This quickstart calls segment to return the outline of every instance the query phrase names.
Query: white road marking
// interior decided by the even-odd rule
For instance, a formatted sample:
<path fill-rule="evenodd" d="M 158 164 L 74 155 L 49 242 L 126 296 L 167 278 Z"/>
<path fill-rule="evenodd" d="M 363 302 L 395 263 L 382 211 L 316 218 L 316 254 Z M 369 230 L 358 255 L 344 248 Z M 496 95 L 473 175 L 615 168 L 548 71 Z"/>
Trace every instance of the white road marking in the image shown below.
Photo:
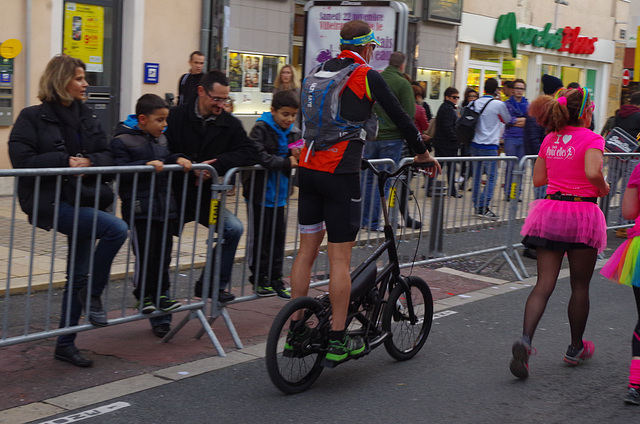
<path fill-rule="evenodd" d="M 111 404 L 103 406 L 77 413 L 69 415 L 65 417 L 61 417 L 48 421 L 39 424 L 64 424 L 71 423 L 94 417 L 105 414 L 127 407 L 132 406 L 126 402 L 116 402 Z"/>
<path fill-rule="evenodd" d="M 437 319 L 451 315 L 458 313 L 457 311 L 447 310 L 443 311 L 441 311 L 434 314 L 433 317 L 434 320 Z"/>

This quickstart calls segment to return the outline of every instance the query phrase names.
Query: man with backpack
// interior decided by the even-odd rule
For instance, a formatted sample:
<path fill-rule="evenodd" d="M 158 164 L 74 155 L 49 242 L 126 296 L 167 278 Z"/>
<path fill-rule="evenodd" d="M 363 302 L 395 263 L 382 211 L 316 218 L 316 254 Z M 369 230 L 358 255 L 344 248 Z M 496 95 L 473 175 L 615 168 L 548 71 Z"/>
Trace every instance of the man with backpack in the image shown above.
<path fill-rule="evenodd" d="M 388 158 L 399 164 L 402 157 L 404 142 L 400 129 L 396 126 L 385 111 L 379 104 L 375 104 L 373 110 L 377 116 L 379 127 L 376 139 L 367 142 L 364 148 L 364 159 L 381 159 Z M 406 56 L 401 52 L 395 52 L 390 55 L 389 64 L 380 74 L 388 85 L 391 91 L 399 101 L 402 108 L 409 116 L 414 117 L 416 108 L 415 97 L 410 82 L 405 79 L 402 74 L 404 72 Z M 363 202 L 363 212 L 361 227 L 375 231 L 379 228 L 380 204 L 377 190 L 374 183 L 374 176 L 369 172 L 365 178 Z M 399 197 L 399 208 L 407 227 L 417 229 L 421 228 L 421 222 L 410 217 L 407 205 L 408 197 L 407 190 L 399 189 L 398 193 Z M 387 186 L 385 192 L 389 192 Z"/>
<path fill-rule="evenodd" d="M 470 148 L 470 154 L 475 157 L 498 156 L 498 150 L 502 131 L 506 122 L 510 122 L 511 116 L 504 103 L 494 98 L 499 85 L 496 79 L 490 78 L 485 81 L 485 95 L 467 106 L 478 112 L 483 111 L 478 118 Z M 497 168 L 497 161 L 475 161 L 473 165 L 473 185 L 472 200 L 477 215 L 482 218 L 497 219 L 497 215 L 489 209 L 496 182 Z M 482 187 L 482 174 L 487 176 L 486 184 Z"/>
<path fill-rule="evenodd" d="M 307 295 L 311 278 L 311 270 L 326 232 L 328 237 L 328 253 L 330 270 L 329 295 L 332 307 L 332 329 L 326 361 L 334 364 L 362 353 L 365 347 L 362 337 L 347 337 L 345 327 L 351 286 L 350 275 L 351 250 L 360 227 L 361 202 L 360 179 L 361 161 L 365 140 L 375 140 L 377 119 L 371 111 L 374 103 L 379 102 L 396 126 L 401 130 L 402 136 L 417 153 L 416 162 L 434 162 L 433 173 L 441 170 L 438 162 L 429 155 L 418 131 L 413 124 L 413 118 L 406 114 L 380 74 L 367 65 L 379 43 L 368 23 L 360 20 L 346 22 L 340 32 L 340 54 L 313 69 L 304 80 L 301 103 L 305 128 L 303 136 L 305 142 L 298 165 L 299 191 L 298 215 L 300 232 L 300 246 L 291 273 L 291 294 L 293 299 Z M 296 344 L 298 335 L 290 331 L 284 349 Z"/>

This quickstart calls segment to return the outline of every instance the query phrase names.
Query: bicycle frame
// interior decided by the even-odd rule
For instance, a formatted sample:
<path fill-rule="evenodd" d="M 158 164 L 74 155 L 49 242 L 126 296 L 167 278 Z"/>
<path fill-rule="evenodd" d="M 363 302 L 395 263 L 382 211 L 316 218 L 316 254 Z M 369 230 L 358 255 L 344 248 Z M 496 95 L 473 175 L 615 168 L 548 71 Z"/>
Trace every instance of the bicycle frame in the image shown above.
<path fill-rule="evenodd" d="M 368 330 L 376 328 L 379 319 L 386 303 L 385 295 L 393 290 L 396 284 L 400 284 L 405 292 L 410 293 L 410 288 L 405 280 L 401 278 L 396 241 L 389 218 L 389 210 L 384 192 L 384 188 L 387 180 L 401 174 L 408 168 L 416 165 L 412 163 L 405 165 L 393 173 L 377 170 L 367 161 L 363 159 L 363 166 L 372 170 L 378 176 L 378 193 L 380 198 L 384 220 L 384 231 L 385 241 L 373 251 L 351 274 L 352 287 L 351 292 L 351 300 L 346 324 L 347 328 L 355 318 Z M 379 298 L 375 303 L 372 315 L 374 324 L 358 309 L 374 287 L 378 287 L 378 294 Z M 407 304 L 410 321 L 414 325 L 417 320 L 414 310 L 412 301 L 408 295 Z M 389 261 L 381 270 L 377 271 L 376 262 L 386 251 L 389 257 Z M 384 335 L 378 339 L 370 342 L 371 347 L 377 347 L 384 339 Z M 324 319 L 328 321 L 330 316 L 331 306 L 327 303 L 327 314 Z M 373 285 L 370 281 L 375 270 L 375 277 Z"/>

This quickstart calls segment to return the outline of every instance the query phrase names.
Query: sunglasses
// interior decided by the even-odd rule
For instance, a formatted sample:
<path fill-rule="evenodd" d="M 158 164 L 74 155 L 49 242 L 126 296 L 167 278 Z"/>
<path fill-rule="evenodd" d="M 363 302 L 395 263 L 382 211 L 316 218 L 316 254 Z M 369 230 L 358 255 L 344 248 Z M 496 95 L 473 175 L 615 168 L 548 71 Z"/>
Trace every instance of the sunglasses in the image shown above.
<path fill-rule="evenodd" d="M 458 99 L 461 97 L 459 96 L 450 96 L 454 99 Z"/>

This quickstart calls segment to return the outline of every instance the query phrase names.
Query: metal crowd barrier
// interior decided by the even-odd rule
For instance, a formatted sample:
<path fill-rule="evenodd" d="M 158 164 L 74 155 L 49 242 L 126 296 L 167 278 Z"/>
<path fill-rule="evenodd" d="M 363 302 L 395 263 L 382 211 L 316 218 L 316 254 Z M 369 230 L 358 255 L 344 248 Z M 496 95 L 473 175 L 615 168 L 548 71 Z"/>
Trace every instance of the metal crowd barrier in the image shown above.
<path fill-rule="evenodd" d="M 26 169 L 0 170 L 0 177 L 13 179 L 13 194 L 0 201 L 2 214 L 0 232 L 2 239 L 0 247 L 6 260 L 0 262 L 0 270 L 4 284 L 0 289 L 0 323 L 1 327 L 0 347 L 93 329 L 93 325 L 81 320 L 79 325 L 57 328 L 62 302 L 71 302 L 58 293 L 66 280 L 67 253 L 76 249 L 76 236 L 67 243 L 66 236 L 56 231 L 56 224 L 49 232 L 37 227 L 37 212 L 33 217 L 33 222 L 29 223 L 18 202 L 18 184 L 21 179 L 33 179 L 36 192 L 35 200 L 36 208 L 40 200 L 40 187 L 43 180 L 55 181 L 55 196 L 54 217 L 58 214 L 61 196 L 68 177 L 79 173 L 77 168 Z M 205 281 L 203 292 L 209 292 L 212 272 L 211 247 L 214 243 L 215 223 L 205 227 L 192 222 L 185 225 L 184 206 L 187 198 L 186 193 L 187 179 L 180 165 L 166 165 L 162 172 L 167 174 L 169 191 L 174 184 L 182 185 L 183 197 L 175 199 L 179 210 L 178 225 L 182 230 L 173 246 L 171 268 L 171 298 L 186 299 L 182 306 L 170 313 L 188 311 L 187 316 L 162 339 L 166 343 L 191 319 L 198 319 L 220 355 L 224 357 L 224 351 L 205 316 L 206 299 L 192 298 L 194 283 L 197 277 L 195 267 L 204 265 Z M 141 313 L 141 307 L 134 309 L 135 299 L 131 293 L 134 259 L 130 237 L 113 261 L 110 280 L 123 280 L 122 284 L 108 283 L 102 296 L 103 305 L 108 312 L 108 323 L 112 325 L 155 317 L 166 314 L 158 311 L 148 314 Z M 150 174 L 150 188 L 153 193 L 158 175 L 152 166 L 122 166 L 118 167 L 91 167 L 82 169 L 83 175 L 96 175 L 96 181 L 110 180 L 114 193 L 114 202 L 109 212 L 121 216 L 119 211 L 118 190 L 124 179 L 132 180 L 132 204 L 136 203 L 139 180 Z M 194 170 L 207 171 L 217 180 L 217 173 L 210 165 L 196 164 Z M 198 187 L 195 222 L 199 220 L 200 202 L 203 184 Z M 92 245 L 96 240 L 96 214 L 93 215 Z M 88 288 L 90 292 L 92 281 L 93 261 L 90 261 Z M 219 198 L 219 185 L 213 184 L 212 199 Z M 217 314 L 217 302 L 212 302 L 210 315 Z M 148 247 L 142 253 L 142 260 L 147 260 L 149 242 L 144 244 Z M 164 235 L 168 234 L 168 226 L 164 224 Z M 148 211 L 154 209 L 152 199 Z M 73 285 L 73 275 L 68 284 Z M 168 214 L 163 221 L 168 222 Z M 167 239 L 163 237 L 163 247 Z"/>
<path fill-rule="evenodd" d="M 476 269 L 478 273 L 499 260 L 498 268 L 507 264 L 518 279 L 529 276 L 516 249 L 521 247 L 519 233 L 530 202 L 544 195 L 544 188 L 532 187 L 532 171 L 536 156 L 517 157 L 438 157 L 444 171 L 433 179 L 418 170 L 394 182 L 389 190 L 390 216 L 400 244 L 399 254 L 402 268 L 439 263 L 478 256 L 491 257 Z M 185 298 L 188 302 L 173 312 L 189 312 L 162 341 L 167 341 L 191 319 L 198 319 L 202 325 L 197 338 L 206 332 L 220 355 L 225 355 L 210 325 L 218 317 L 223 317 L 237 347 L 241 348 L 242 344 L 227 310 L 227 305 L 257 299 L 252 273 L 260 273 L 258 268 L 251 269 L 252 243 L 267 239 L 271 244 L 266 248 L 272 251 L 274 234 L 265 230 L 265 208 L 248 208 L 247 198 L 263 203 L 269 171 L 259 166 L 234 168 L 218 179 L 214 169 L 207 165 L 194 165 L 195 169 L 207 170 L 221 183 L 212 185 L 212 198 L 217 199 L 217 222 L 206 228 L 192 222 L 183 226 L 184 214 L 179 215 L 181 231 L 173 250 L 171 296 L 177 299 Z M 94 328 L 89 323 L 61 329 L 55 329 L 60 300 L 55 291 L 65 282 L 66 245 L 58 240 L 55 231 L 47 232 L 29 224 L 17 204 L 17 182 L 19 178 L 36 178 L 55 177 L 59 186 L 64 177 L 78 171 L 71 169 L 32 169 L 28 170 L 0 170 L 0 177 L 15 177 L 14 196 L 0 204 L 4 219 L 0 231 L 5 241 L 0 248 L 6 252 L 6 282 L 0 307 L 2 331 L 0 347 Z M 113 263 L 112 278 L 125 281 L 121 287 L 109 285 L 102 299 L 110 309 L 109 324 L 116 324 L 162 315 L 158 311 L 149 316 L 131 308 L 135 301 L 129 291 L 134 259 L 129 241 Z M 245 229 L 236 254 L 230 290 L 238 297 L 232 302 L 220 305 L 216 300 L 220 282 L 220 249 L 211 249 L 217 242 L 215 230 L 223 227 L 228 213 L 234 214 L 243 222 Z M 610 229 L 629 227 L 634 223 L 621 219 L 620 208 L 626 182 L 640 156 L 632 154 L 605 154 L 605 173 L 612 184 L 611 194 L 600 201 Z M 287 280 L 299 245 L 297 223 L 298 189 L 294 186 L 283 209 L 286 230 L 283 275 Z M 354 263 L 371 252 L 383 240 L 383 234 L 375 228 L 360 229 L 353 253 Z M 131 167 L 87 168 L 86 174 L 114 174 L 113 186 L 116 194 L 123 174 L 133 173 L 135 181 L 143 174 L 153 173 L 153 167 Z M 496 171 L 489 209 L 497 216 L 488 217 L 478 211 L 473 188 L 492 186 L 488 175 L 478 173 L 480 169 Z M 328 283 L 329 265 L 324 244 L 312 271 L 312 288 Z M 212 291 L 214 302 L 192 298 L 195 279 L 201 266 L 212 281 L 211 287 L 205 286 L 202 291 Z M 181 166 L 172 165 L 165 168 L 173 178 L 186 185 Z M 373 160 L 376 166 L 394 170 L 396 166 L 390 159 Z M 406 216 L 421 221 L 421 228 L 407 227 Z M 283 188 L 281 173 L 276 172 L 276 197 Z M 376 181 L 374 177 L 372 194 L 377 199 Z M 15 292 L 27 293 L 22 298 L 10 296 Z M 367 174 L 362 172 L 363 196 Z M 187 199 L 184 195 L 178 202 L 183 207 Z M 260 224 L 255 230 L 251 225 L 252 219 Z M 370 208 L 362 214 L 372 214 Z"/>

